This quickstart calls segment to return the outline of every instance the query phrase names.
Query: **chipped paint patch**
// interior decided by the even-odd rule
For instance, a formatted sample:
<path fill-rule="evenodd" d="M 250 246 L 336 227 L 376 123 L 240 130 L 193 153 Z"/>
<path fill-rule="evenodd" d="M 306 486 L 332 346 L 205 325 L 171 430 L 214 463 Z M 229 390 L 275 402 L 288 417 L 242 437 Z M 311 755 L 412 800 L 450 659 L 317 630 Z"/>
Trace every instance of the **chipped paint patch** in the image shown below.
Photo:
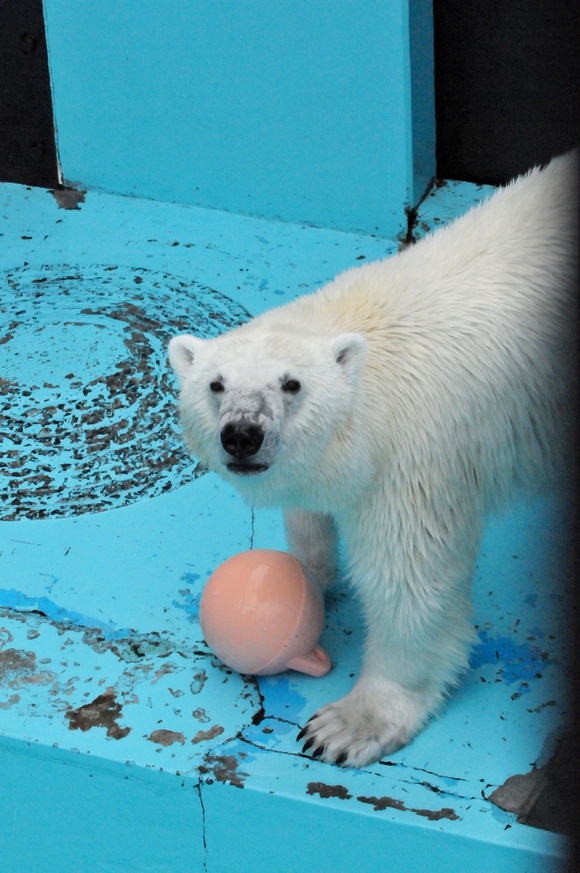
<path fill-rule="evenodd" d="M 148 740 L 162 746 L 167 747 L 177 742 L 184 746 L 186 740 L 183 733 L 165 729 L 156 729 L 147 738 Z"/>
<path fill-rule="evenodd" d="M 89 646 L 98 654 L 110 651 L 122 662 L 138 662 L 145 658 L 166 657 L 174 652 L 174 645 L 164 636 L 155 631 L 148 634 L 140 634 L 128 628 L 120 628 L 113 624 L 100 621 L 96 618 L 68 610 L 46 597 L 32 597 L 11 589 L 0 589 L 0 615 L 9 619 L 22 620 L 31 613 L 49 622 L 61 633 L 68 631 L 82 632 L 82 642 Z M 159 671 L 174 672 L 180 668 L 164 665 Z M 39 634 L 33 627 L 30 632 L 30 640 Z"/>
<path fill-rule="evenodd" d="M 207 680 L 207 674 L 205 670 L 201 669 L 195 673 L 191 682 L 190 687 L 191 693 L 195 695 L 201 693 L 204 687 Z"/>
<path fill-rule="evenodd" d="M 426 818 L 431 821 L 437 821 L 441 819 L 446 819 L 454 821 L 461 819 L 454 810 L 446 807 L 438 810 L 419 809 L 408 807 L 400 800 L 388 796 L 378 797 L 373 797 L 357 796 L 359 802 L 372 805 L 375 811 L 383 811 L 387 809 L 394 809 L 412 813 Z"/>
<path fill-rule="evenodd" d="M 486 798 L 500 810 L 517 817 L 518 822 L 573 836 L 577 830 L 574 804 L 570 802 L 574 795 L 578 757 L 574 732 L 569 730 L 561 736 L 549 738 L 546 742 L 538 759 L 527 773 L 511 775 Z"/>
<path fill-rule="evenodd" d="M 307 794 L 312 795 L 316 794 L 324 799 L 332 797 L 338 798 L 342 800 L 347 799 L 351 799 L 352 795 L 348 792 L 347 788 L 341 785 L 331 785 L 321 782 L 309 782 L 307 786 Z"/>
<path fill-rule="evenodd" d="M 211 740 L 224 733 L 224 728 L 219 725 L 213 725 L 208 731 L 200 730 L 198 731 L 191 741 L 194 745 L 200 742 Z"/>
<path fill-rule="evenodd" d="M 199 769 L 200 774 L 209 774 L 208 784 L 211 784 L 214 780 L 240 788 L 244 788 L 244 781 L 250 775 L 246 772 L 239 770 L 240 763 L 234 755 L 225 755 L 217 756 L 207 755 Z"/>
<path fill-rule="evenodd" d="M 0 685 L 15 689 L 31 685 L 49 684 L 55 680 L 55 672 L 39 669 L 35 652 L 31 651 L 13 648 L 1 648 L 0 653 Z"/>
<path fill-rule="evenodd" d="M 181 665 L 177 665 L 170 661 L 167 661 L 154 672 L 154 677 L 151 681 L 151 685 L 157 684 L 164 676 L 177 673 L 180 673 L 186 668 Z M 162 654 L 161 657 L 165 657 Z"/>
<path fill-rule="evenodd" d="M 104 694 L 100 695 L 89 703 L 74 709 L 68 710 L 65 715 L 69 722 L 69 730 L 78 729 L 85 732 L 97 727 L 105 727 L 107 737 L 117 740 L 122 739 L 130 733 L 131 727 L 122 728 L 118 723 L 118 719 L 122 717 L 122 706 L 117 702 L 114 688 L 109 688 Z"/>
<path fill-rule="evenodd" d="M 211 719 L 205 709 L 201 708 L 196 708 L 198 709 L 193 710 L 192 715 L 195 719 L 202 723 L 208 723 Z"/>

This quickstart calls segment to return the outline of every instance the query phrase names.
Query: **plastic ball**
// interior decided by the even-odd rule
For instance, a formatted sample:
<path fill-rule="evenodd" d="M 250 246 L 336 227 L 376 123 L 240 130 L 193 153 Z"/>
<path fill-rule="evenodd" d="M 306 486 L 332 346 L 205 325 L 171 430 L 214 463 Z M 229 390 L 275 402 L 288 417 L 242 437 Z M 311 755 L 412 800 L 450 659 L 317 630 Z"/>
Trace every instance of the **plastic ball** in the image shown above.
<path fill-rule="evenodd" d="M 318 677 L 325 675 L 331 668 L 330 656 L 317 644 L 324 625 L 324 605 L 321 592 L 302 564 L 292 555 L 277 550 L 257 549 L 240 553 L 228 559 L 215 570 L 206 584 L 200 602 L 200 621 L 203 634 L 208 645 L 224 664 L 241 673 L 253 675 L 269 675 L 292 669 Z"/>

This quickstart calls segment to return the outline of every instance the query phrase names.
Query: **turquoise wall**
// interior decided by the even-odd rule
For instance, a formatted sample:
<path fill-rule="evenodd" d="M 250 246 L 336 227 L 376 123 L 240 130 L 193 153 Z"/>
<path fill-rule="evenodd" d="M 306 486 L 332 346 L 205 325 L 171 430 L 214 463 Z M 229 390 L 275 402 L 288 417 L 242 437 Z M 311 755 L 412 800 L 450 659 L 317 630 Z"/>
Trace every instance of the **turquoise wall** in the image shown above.
<path fill-rule="evenodd" d="M 405 205 L 416 203 L 435 168 L 431 3 L 426 0 L 315 0 L 162 0 L 100 0 L 92 3 L 75 0 L 44 0 L 58 148 L 63 178 L 84 187 L 340 229 L 392 235 L 403 229 Z"/>

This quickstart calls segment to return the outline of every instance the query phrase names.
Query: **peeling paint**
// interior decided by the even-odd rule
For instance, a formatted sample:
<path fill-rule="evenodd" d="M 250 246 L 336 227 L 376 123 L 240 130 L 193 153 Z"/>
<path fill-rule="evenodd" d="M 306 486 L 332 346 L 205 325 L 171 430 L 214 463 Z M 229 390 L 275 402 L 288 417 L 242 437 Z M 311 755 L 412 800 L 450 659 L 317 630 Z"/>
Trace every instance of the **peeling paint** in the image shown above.
<path fill-rule="evenodd" d="M 181 745 L 184 745 L 186 741 L 185 737 L 183 733 L 165 729 L 156 729 L 146 738 L 152 742 L 167 747 L 178 741 Z"/>
<path fill-rule="evenodd" d="M 198 708 L 192 711 L 193 718 L 194 718 L 202 723 L 208 723 L 211 719 L 204 708 Z"/>
<path fill-rule="evenodd" d="M 0 651 L 0 684 L 14 689 L 33 684 L 49 684 L 55 680 L 55 673 L 38 669 L 36 654 L 32 651 L 13 648 L 5 648 Z"/>
<path fill-rule="evenodd" d="M 182 672 L 185 668 L 185 667 L 173 664 L 172 662 L 165 662 L 160 668 L 156 670 L 154 674 L 155 678 L 151 682 L 152 686 L 161 680 L 164 676 L 169 674 Z"/>
<path fill-rule="evenodd" d="M 352 795 L 348 792 L 347 788 L 341 785 L 331 785 L 321 782 L 309 782 L 307 786 L 307 794 L 312 795 L 317 794 L 324 799 L 332 797 L 338 798 L 342 800 L 347 799 L 351 799 Z"/>
<path fill-rule="evenodd" d="M 217 781 L 240 788 L 244 788 L 244 782 L 249 774 L 238 769 L 240 765 L 238 761 L 234 755 L 228 755 L 216 756 L 208 755 L 204 758 L 204 762 L 199 768 L 200 774 L 209 774 Z M 214 779 L 207 779 L 209 785 Z"/>
<path fill-rule="evenodd" d="M 0 616 L 18 620 L 28 620 L 31 613 L 47 621 L 61 633 L 69 631 L 82 632 L 82 642 L 99 654 L 110 651 L 123 662 L 138 662 L 146 658 L 165 657 L 175 652 L 175 647 L 169 639 L 157 632 L 142 634 L 128 628 L 119 628 L 113 624 L 100 621 L 96 618 L 68 610 L 46 597 L 31 597 L 21 592 L 8 589 L 0 589 Z M 159 672 L 174 672 L 180 668 L 163 665 Z M 30 629 L 31 639 L 39 635 L 35 629 Z"/>
<path fill-rule="evenodd" d="M 0 649 L 4 647 L 8 643 L 13 642 L 14 638 L 12 634 L 7 627 L 0 627 Z"/>
<path fill-rule="evenodd" d="M 419 816 L 425 817 L 431 821 L 436 821 L 442 819 L 457 820 L 461 819 L 454 810 L 446 807 L 438 810 L 419 809 L 408 807 L 400 800 L 388 796 L 378 797 L 373 797 L 357 796 L 359 802 L 372 805 L 375 811 L 383 811 L 387 809 L 395 809 L 413 813 Z"/>
<path fill-rule="evenodd" d="M 107 737 L 117 740 L 122 739 L 130 733 L 131 727 L 120 727 L 117 721 L 122 715 L 122 706 L 116 700 L 116 695 L 114 689 L 110 688 L 104 693 L 89 703 L 75 709 L 70 709 L 64 715 L 69 721 L 69 729 L 73 730 L 78 729 L 85 732 L 95 727 L 105 727 L 107 731 Z"/>
<path fill-rule="evenodd" d="M 202 669 L 195 674 L 189 688 L 194 695 L 201 693 L 207 680 L 207 676 L 206 671 Z"/>
<path fill-rule="evenodd" d="M 173 599 L 172 605 L 176 608 L 185 612 L 189 621 L 197 623 L 199 620 L 199 607 L 201 596 L 201 590 L 193 594 L 190 588 L 179 589 L 179 594 L 183 599 L 183 603 Z M 191 573 L 185 573 L 180 580 L 193 586 L 200 578 L 199 574 Z"/>
<path fill-rule="evenodd" d="M 213 725 L 209 730 L 205 731 L 202 730 L 198 731 L 191 741 L 194 745 L 200 742 L 210 740 L 224 733 L 224 727 L 217 725 Z"/>

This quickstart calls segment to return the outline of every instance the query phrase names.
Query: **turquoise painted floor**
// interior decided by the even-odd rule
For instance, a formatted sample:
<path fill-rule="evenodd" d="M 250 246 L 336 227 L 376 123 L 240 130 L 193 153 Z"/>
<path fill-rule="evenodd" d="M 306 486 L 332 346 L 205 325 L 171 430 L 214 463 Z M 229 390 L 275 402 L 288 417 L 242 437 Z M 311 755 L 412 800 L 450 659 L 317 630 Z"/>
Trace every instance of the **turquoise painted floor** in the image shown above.
<path fill-rule="evenodd" d="M 333 671 L 321 680 L 294 673 L 256 680 L 231 673 L 212 656 L 199 633 L 198 602 L 204 583 L 214 568 L 234 552 L 254 547 L 285 548 L 280 519 L 274 512 L 251 512 L 221 480 L 199 468 L 181 446 L 175 412 L 175 384 L 165 361 L 169 336 L 188 328 L 211 335 L 301 293 L 312 291 L 344 268 L 396 252 L 399 242 L 90 192 L 76 204 L 43 190 L 5 184 L 0 189 L 0 518 L 0 868 L 3 873 L 62 873 L 66 871 L 276 871 L 486 871 L 552 871 L 566 850 L 563 836 L 523 824 L 488 799 L 510 777 L 543 766 L 556 747 L 567 722 L 564 551 L 563 509 L 556 497 L 513 506 L 500 518 L 490 519 L 474 581 L 479 644 L 473 654 L 471 671 L 444 711 L 410 746 L 364 770 L 344 770 L 303 756 L 295 734 L 318 706 L 346 693 L 359 667 L 362 630 L 357 608 L 343 583 L 329 598 L 323 643 L 334 661 Z M 435 190 L 421 206 L 415 233 L 421 234 L 459 214 L 488 191 L 451 182 Z"/>

